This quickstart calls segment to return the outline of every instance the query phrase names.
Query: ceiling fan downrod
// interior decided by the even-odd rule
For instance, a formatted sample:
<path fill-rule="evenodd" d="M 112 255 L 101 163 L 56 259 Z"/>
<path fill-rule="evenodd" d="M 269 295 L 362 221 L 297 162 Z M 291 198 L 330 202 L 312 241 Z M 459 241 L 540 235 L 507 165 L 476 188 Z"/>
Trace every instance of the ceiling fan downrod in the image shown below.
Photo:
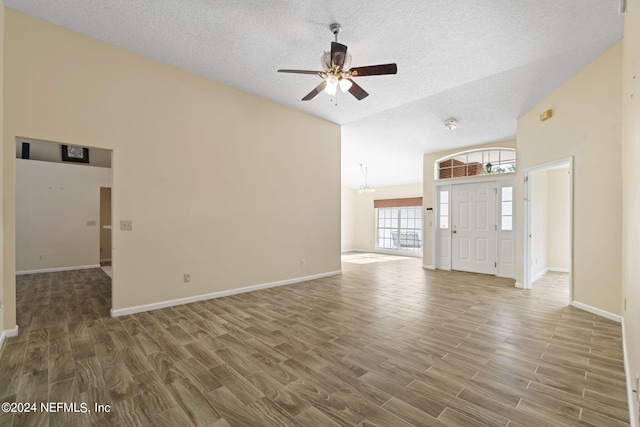
<path fill-rule="evenodd" d="M 335 37 L 335 41 L 337 44 L 338 40 L 338 35 L 342 30 L 342 28 L 340 24 L 338 23 L 334 23 L 330 25 L 330 30 Z"/>

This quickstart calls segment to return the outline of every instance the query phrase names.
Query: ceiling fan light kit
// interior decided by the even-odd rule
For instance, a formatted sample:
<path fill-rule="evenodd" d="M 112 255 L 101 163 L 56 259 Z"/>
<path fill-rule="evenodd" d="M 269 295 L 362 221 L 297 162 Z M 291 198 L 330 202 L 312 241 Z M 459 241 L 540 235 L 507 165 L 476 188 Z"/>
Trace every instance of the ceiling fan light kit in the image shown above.
<path fill-rule="evenodd" d="M 325 80 L 326 86 L 324 90 L 326 92 L 330 94 L 331 95 L 335 95 L 337 87 L 340 81 L 337 77 L 331 74 L 329 74 Z"/>
<path fill-rule="evenodd" d="M 335 37 L 335 41 L 331 43 L 331 50 L 322 54 L 321 59 L 322 71 L 283 69 L 279 69 L 278 72 L 286 73 L 305 74 L 311 74 L 316 75 L 324 80 L 301 100 L 306 101 L 310 100 L 323 91 L 333 96 L 336 94 L 338 85 L 343 93 L 350 92 L 356 99 L 361 100 L 370 95 L 351 79 L 355 77 L 392 74 L 397 74 L 397 65 L 394 63 L 351 68 L 351 54 L 347 52 L 347 46 L 342 44 L 338 43 L 338 34 L 343 29 L 339 24 L 335 23 L 330 25 L 330 29 Z"/>
<path fill-rule="evenodd" d="M 343 79 L 338 82 L 343 93 L 346 93 L 352 87 L 353 83 L 348 79 Z"/>

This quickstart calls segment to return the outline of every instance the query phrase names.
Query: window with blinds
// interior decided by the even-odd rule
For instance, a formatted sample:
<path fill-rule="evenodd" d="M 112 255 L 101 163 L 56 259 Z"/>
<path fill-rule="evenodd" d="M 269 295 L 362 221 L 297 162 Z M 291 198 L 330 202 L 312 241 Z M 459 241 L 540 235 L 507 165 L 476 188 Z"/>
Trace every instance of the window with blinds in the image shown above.
<path fill-rule="evenodd" d="M 373 201 L 376 214 L 376 248 L 383 249 L 390 249 L 408 251 L 422 251 L 422 197 L 410 198 L 378 200 Z"/>

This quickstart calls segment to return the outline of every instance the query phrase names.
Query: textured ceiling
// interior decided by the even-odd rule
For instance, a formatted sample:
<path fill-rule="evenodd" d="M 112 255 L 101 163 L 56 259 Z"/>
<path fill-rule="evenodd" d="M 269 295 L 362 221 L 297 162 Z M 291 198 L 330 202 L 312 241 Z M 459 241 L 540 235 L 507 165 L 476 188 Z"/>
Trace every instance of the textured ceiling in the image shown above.
<path fill-rule="evenodd" d="M 411 0 L 391 3 L 387 0 L 353 1 L 287 0 L 276 1 L 174 0 L 3 0 L 8 7 L 342 125 L 342 183 L 354 188 L 364 183 L 358 163 L 367 164 L 371 186 L 396 185 L 422 181 L 422 154 L 516 137 L 516 119 L 622 37 L 622 17 L 619 13 L 620 0 L 494 0 L 486 3 L 473 0 Z M 276 73 L 278 68 L 320 69 L 320 55 L 329 48 L 333 37 L 327 26 L 336 21 L 344 26 L 338 40 L 348 46 L 355 66 L 397 62 L 398 75 L 363 77 L 357 81 L 371 95 L 362 101 L 340 93 L 334 101 L 324 92 L 308 103 L 299 100 L 321 81 L 315 76 Z M 445 130 L 443 120 L 455 116 L 460 124 L 454 131 Z"/>

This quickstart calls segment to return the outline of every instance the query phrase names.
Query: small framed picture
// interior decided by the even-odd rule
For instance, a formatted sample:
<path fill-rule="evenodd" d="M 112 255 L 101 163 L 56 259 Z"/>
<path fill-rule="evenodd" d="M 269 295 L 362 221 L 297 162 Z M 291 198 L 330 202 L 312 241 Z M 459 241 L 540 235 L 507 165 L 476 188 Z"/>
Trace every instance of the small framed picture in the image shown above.
<path fill-rule="evenodd" d="M 84 147 L 69 145 L 61 145 L 62 161 L 70 162 L 89 163 L 89 149 Z"/>

